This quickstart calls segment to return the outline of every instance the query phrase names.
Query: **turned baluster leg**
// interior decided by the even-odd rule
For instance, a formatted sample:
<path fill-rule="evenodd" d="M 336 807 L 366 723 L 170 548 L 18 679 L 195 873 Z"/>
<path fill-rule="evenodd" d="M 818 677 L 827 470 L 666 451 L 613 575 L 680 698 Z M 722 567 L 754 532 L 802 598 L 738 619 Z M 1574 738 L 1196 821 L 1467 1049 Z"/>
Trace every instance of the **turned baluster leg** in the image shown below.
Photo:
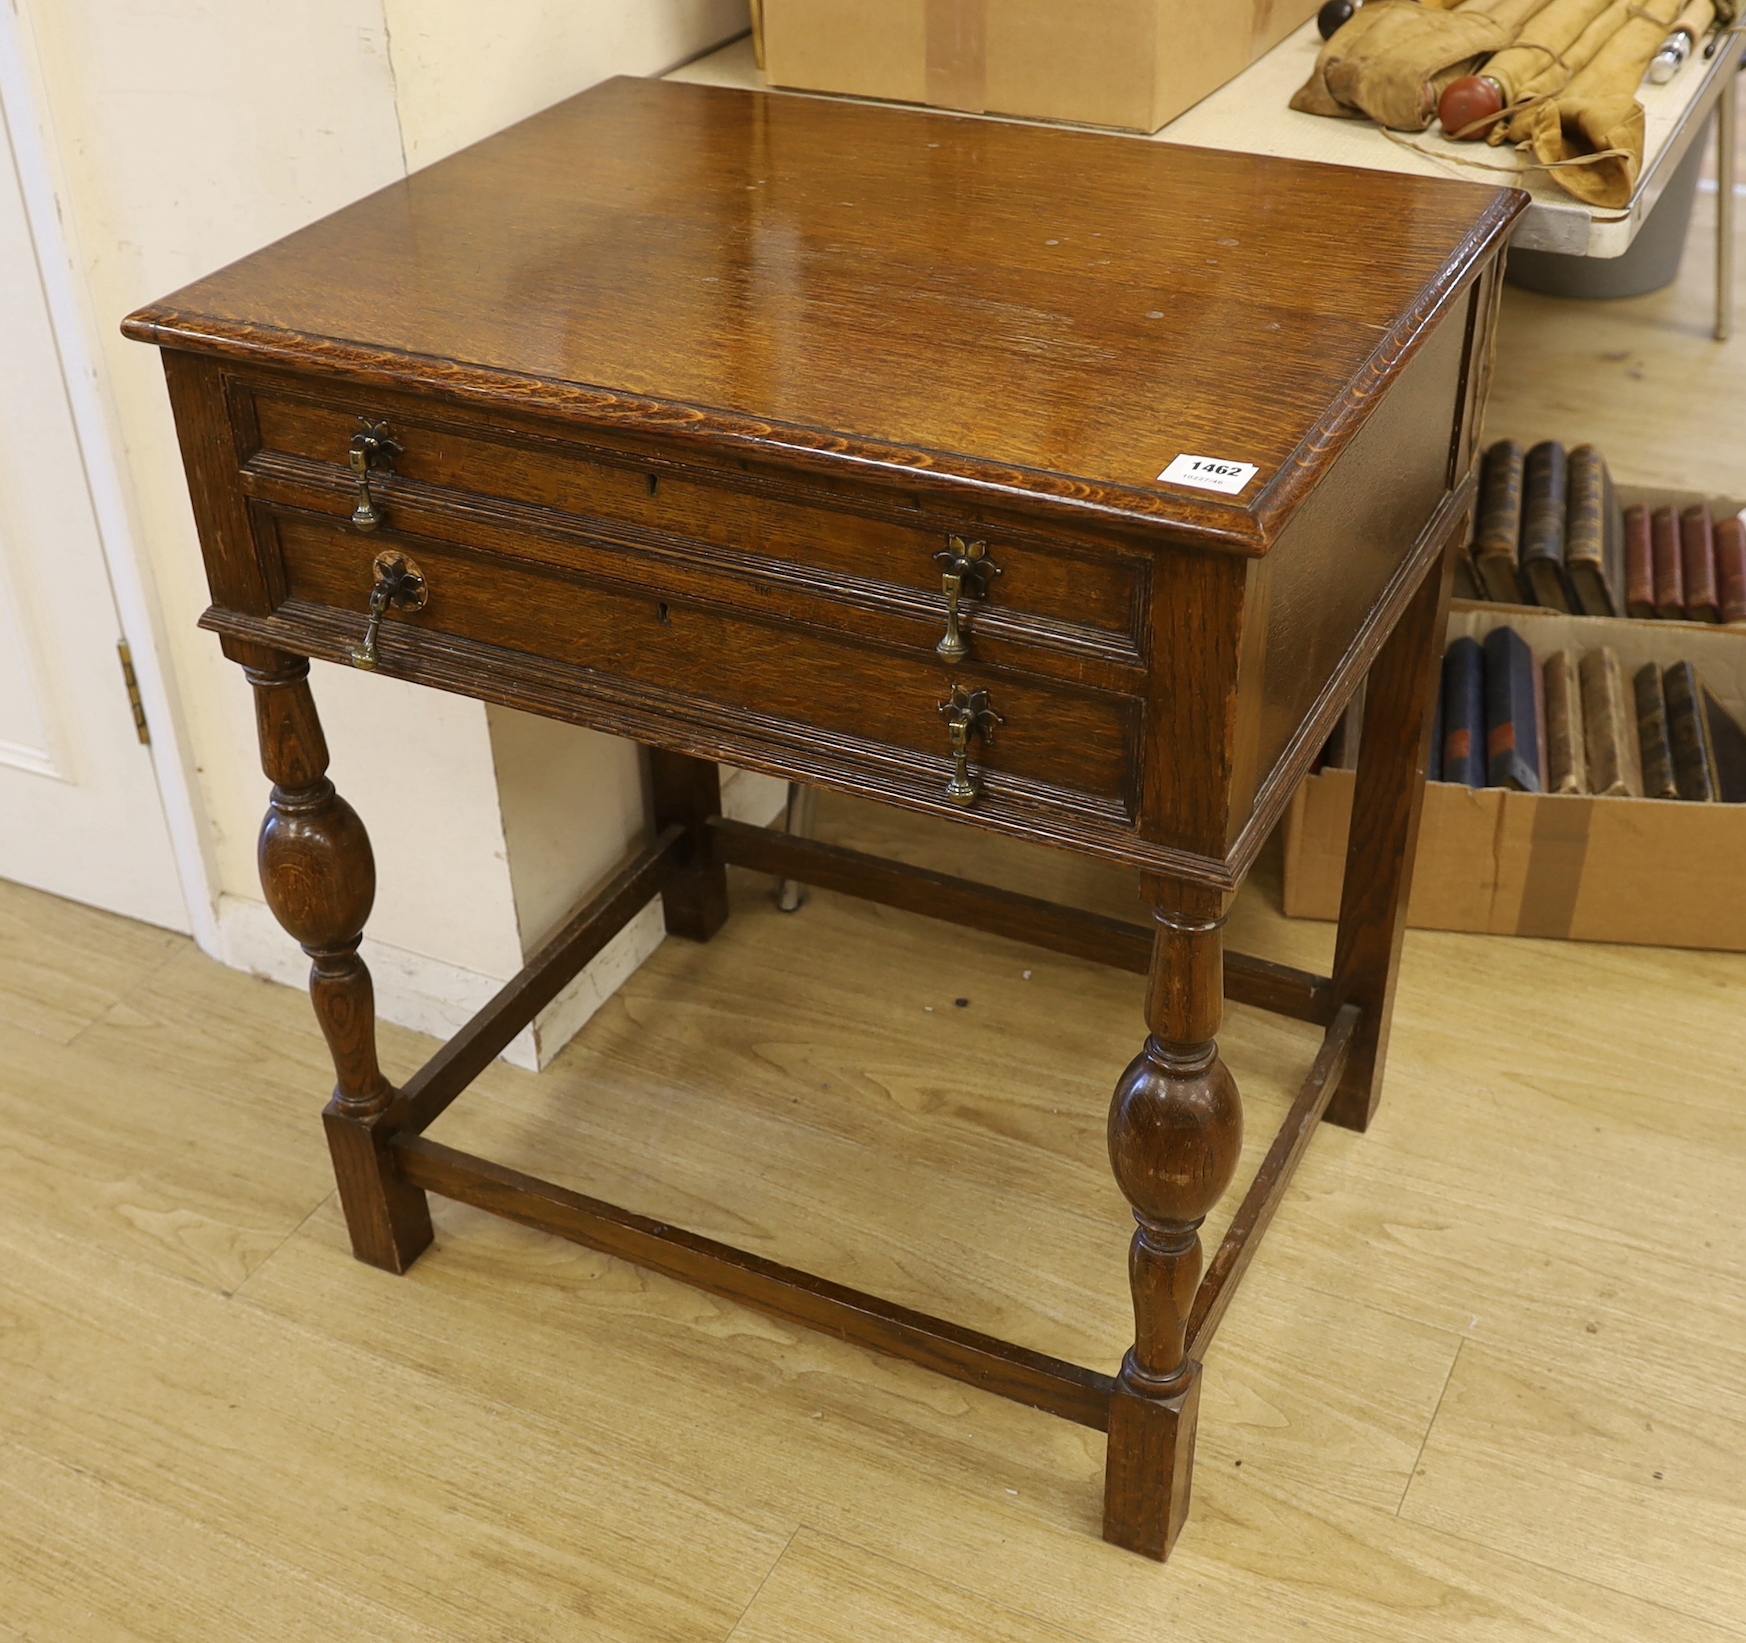
<path fill-rule="evenodd" d="M 1147 1003 L 1149 1039 L 1116 1086 L 1109 1117 L 1109 1151 L 1116 1179 L 1133 1210 L 1137 1228 L 1130 1247 L 1129 1272 L 1135 1316 L 1135 1343 L 1123 1361 L 1110 1408 L 1104 1520 L 1105 1540 L 1161 1560 L 1167 1557 L 1188 1511 L 1201 1366 L 1187 1355 L 1186 1327 L 1204 1264 L 1199 1227 L 1230 1181 L 1241 1149 L 1242 1117 L 1238 1091 L 1214 1043 L 1223 1006 L 1222 927 L 1228 898 L 1222 893 L 1174 880 L 1148 880 L 1156 924 Z"/>
<path fill-rule="evenodd" d="M 267 903 L 280 923 L 311 958 L 310 994 L 336 1070 L 336 1087 L 323 1115 L 340 1197 L 357 1258 L 387 1270 L 402 1273 L 433 1238 L 426 1195 L 400 1180 L 387 1146 L 389 1133 L 381 1122 L 396 1093 L 378 1066 L 372 981 L 357 949 L 375 894 L 375 870 L 369 839 L 359 818 L 326 778 L 328 752 L 308 683 L 308 661 L 269 652 L 245 671 L 254 689 L 263 768 L 274 785 L 259 841 L 258 862 Z"/>
<path fill-rule="evenodd" d="M 654 819 L 657 829 L 679 822 L 686 828 L 685 853 L 678 870 L 663 888 L 664 923 L 669 933 L 699 941 L 708 941 L 726 921 L 729 909 L 725 867 L 712 860 L 707 832 L 707 821 L 721 813 L 720 769 L 715 762 L 651 747 L 649 753 Z"/>
<path fill-rule="evenodd" d="M 1366 1129 L 1379 1103 L 1416 850 L 1456 552 L 1467 537 L 1465 519 L 1438 564 L 1432 566 L 1369 672 L 1333 973 L 1335 1006 L 1356 1003 L 1363 1012 L 1345 1073 L 1325 1112 L 1326 1120 L 1359 1131 Z"/>

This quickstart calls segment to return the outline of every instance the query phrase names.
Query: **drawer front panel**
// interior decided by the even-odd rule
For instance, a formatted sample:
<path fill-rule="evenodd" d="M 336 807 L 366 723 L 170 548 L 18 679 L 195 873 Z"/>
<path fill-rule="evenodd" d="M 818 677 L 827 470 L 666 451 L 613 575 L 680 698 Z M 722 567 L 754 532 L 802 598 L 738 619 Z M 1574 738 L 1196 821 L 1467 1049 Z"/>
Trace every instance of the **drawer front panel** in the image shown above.
<path fill-rule="evenodd" d="M 939 707 L 954 683 L 987 691 L 1003 722 L 990 744 L 976 743 L 972 761 L 985 771 L 1083 795 L 1127 814 L 1132 812 L 1141 702 L 1118 695 L 1060 687 L 968 663 L 947 674 L 936 661 L 756 619 L 722 607 L 659 599 L 636 590 L 385 530 L 363 538 L 338 521 L 256 505 L 257 531 L 264 548 L 276 537 L 285 597 L 356 614 L 361 626 L 372 583 L 371 559 L 394 545 L 416 561 L 428 584 L 428 603 L 417 613 L 389 615 L 381 645 L 391 658 L 395 624 L 403 623 L 544 658 L 680 697 L 711 702 L 778 721 L 771 733 L 803 744 L 812 730 L 940 760 L 942 788 L 949 763 L 949 739 Z"/>
<path fill-rule="evenodd" d="M 984 608 L 992 618 L 1007 613 L 1033 618 L 1031 630 L 1059 624 L 1065 642 L 1102 635 L 1137 656 L 1147 560 L 1002 539 L 1000 532 L 972 523 L 927 529 L 844 511 L 841 499 L 770 494 L 766 484 L 718 485 L 667 469 L 657 458 L 643 464 L 563 442 L 460 426 L 395 410 L 386 418 L 403 454 L 373 486 L 390 518 L 396 497 L 417 494 L 421 513 L 442 507 L 444 498 L 493 498 L 548 510 L 580 525 L 596 522 L 700 545 L 721 555 L 750 555 L 831 575 L 941 598 L 940 567 L 933 561 L 951 533 L 985 541 L 999 572 L 990 582 Z M 329 478 L 347 483 L 346 455 L 361 415 L 380 415 L 364 402 L 341 406 L 258 388 L 252 392 L 252 414 L 261 450 L 323 466 Z"/>

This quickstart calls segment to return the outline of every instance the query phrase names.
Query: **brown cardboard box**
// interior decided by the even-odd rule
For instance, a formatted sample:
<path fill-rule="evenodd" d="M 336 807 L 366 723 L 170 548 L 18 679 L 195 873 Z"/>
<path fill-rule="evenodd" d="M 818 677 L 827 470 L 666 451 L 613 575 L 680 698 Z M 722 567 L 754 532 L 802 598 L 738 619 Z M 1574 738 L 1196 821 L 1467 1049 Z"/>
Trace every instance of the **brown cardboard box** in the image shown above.
<path fill-rule="evenodd" d="M 949 108 L 1153 132 L 1245 69 L 1318 10 L 1317 0 L 1055 0 L 759 0 L 761 60 L 773 85 Z"/>
<path fill-rule="evenodd" d="M 1746 952 L 1746 807 L 1637 799 L 1529 794 L 1432 782 L 1427 787 L 1408 921 L 1413 927 Z M 1692 661 L 1719 702 L 1746 724 L 1746 632 L 1699 624 L 1572 617 L 1537 609 L 1471 605 L 1452 614 L 1448 636 L 1482 636 L 1499 625 L 1513 625 L 1541 660 L 1560 647 L 1578 653 L 1605 645 L 1617 652 L 1628 676 L 1645 662 Z M 1288 916 L 1337 918 L 1353 798 L 1353 771 L 1333 770 L 1308 778 L 1294 797 L 1286 822 L 1284 905 Z"/>

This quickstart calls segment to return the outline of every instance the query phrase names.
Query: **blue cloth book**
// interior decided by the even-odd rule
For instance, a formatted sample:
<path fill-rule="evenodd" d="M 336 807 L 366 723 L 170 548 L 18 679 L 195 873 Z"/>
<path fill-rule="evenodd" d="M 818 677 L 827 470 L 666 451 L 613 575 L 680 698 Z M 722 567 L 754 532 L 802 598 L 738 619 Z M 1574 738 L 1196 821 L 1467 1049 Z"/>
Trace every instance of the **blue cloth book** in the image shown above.
<path fill-rule="evenodd" d="M 1537 668 L 1531 649 L 1515 630 L 1506 626 L 1491 630 L 1484 643 L 1487 785 L 1532 793 L 1541 793 L 1540 723 L 1536 687 Z"/>
<path fill-rule="evenodd" d="M 1485 733 L 1484 656 L 1477 641 L 1463 636 L 1450 644 L 1445 654 L 1441 708 L 1441 780 L 1477 788 L 1486 785 Z"/>

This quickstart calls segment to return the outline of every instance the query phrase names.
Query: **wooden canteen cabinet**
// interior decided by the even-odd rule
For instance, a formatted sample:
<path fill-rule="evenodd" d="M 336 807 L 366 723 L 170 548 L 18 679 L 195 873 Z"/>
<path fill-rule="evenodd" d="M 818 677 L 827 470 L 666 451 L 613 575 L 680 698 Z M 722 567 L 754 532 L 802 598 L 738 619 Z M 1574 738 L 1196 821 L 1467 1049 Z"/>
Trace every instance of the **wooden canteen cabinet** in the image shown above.
<path fill-rule="evenodd" d="M 1364 1129 L 1377 1104 L 1413 854 L 1451 561 L 1470 503 L 1503 245 L 1525 196 L 1492 188 L 788 96 L 618 79 L 544 112 L 129 317 L 126 333 L 162 347 L 213 598 L 204 620 L 254 686 L 270 802 L 259 850 L 266 899 L 312 960 L 311 994 L 338 1073 L 324 1119 L 357 1257 L 399 1273 L 430 1243 L 429 1191 L 468 1202 L 1108 1433 L 1105 1537 L 1162 1559 L 1187 1511 L 1201 1358 L 1319 1120 Z M 453 1150 L 422 1133 L 535 1013 L 657 893 L 672 934 L 707 941 L 727 917 L 725 866 L 736 863 L 1150 974 L 1145 1033 L 1110 1106 L 1109 1157 L 1137 1224 L 1128 1253 L 1136 1334 L 1120 1366 L 1082 1368 L 859 1293 Z M 369 973 L 357 954 L 375 883 L 365 827 L 333 787 L 306 673 L 313 656 L 632 737 L 648 746 L 654 808 L 648 841 L 460 1034 L 399 1090 L 378 1069 Z M 1151 927 L 1102 917 L 722 818 L 717 759 L 1128 865 L 1141 876 Z M 1367 673 L 1370 689 L 1334 975 L 1324 978 L 1222 951 L 1226 907 L 1321 743 Z M 1241 1099 L 1215 1042 L 1226 996 L 1321 1025 L 1326 1038 L 1297 1100 L 1205 1273 L 1198 1227 L 1228 1185 L 1241 1148 Z M 1180 456 L 1233 479 L 1231 495 L 1161 478 Z"/>

